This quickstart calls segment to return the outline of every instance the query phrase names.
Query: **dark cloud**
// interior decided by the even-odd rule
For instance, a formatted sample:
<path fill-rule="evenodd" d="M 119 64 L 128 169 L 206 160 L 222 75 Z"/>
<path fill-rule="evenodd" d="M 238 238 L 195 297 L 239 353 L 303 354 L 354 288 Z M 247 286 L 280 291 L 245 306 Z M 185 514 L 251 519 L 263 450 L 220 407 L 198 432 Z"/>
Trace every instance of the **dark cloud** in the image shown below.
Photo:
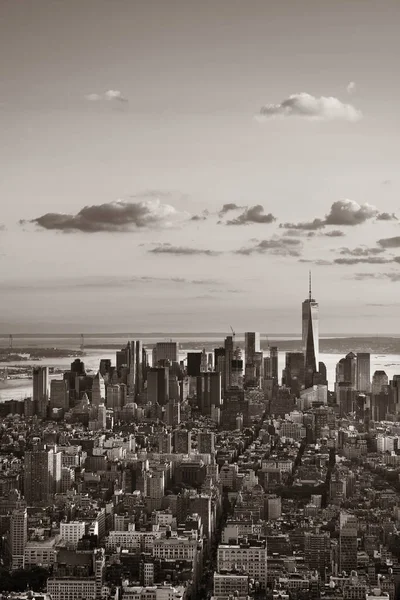
<path fill-rule="evenodd" d="M 394 236 L 396 237 L 384 238 L 383 238 L 377 241 L 377 242 L 381 247 L 385 249 L 390 248 L 396 248 L 400 247 L 400 236 Z"/>
<path fill-rule="evenodd" d="M 286 223 L 280 224 L 280 228 L 283 228 L 289 230 L 294 230 L 315 231 L 320 229 L 325 226 L 325 222 L 318 218 L 316 218 L 312 221 L 308 222 L 292 223 L 288 222 Z"/>
<path fill-rule="evenodd" d="M 324 219 L 316 218 L 311 221 L 295 223 L 284 223 L 279 226 L 289 230 L 294 230 L 317 231 L 322 229 L 329 225 L 344 226 L 354 226 L 362 224 L 368 220 L 378 215 L 378 210 L 373 206 L 366 203 L 362 205 L 350 200 L 339 200 L 332 204 L 329 212 Z M 344 234 L 338 230 L 334 230 L 325 234 L 331 237 L 338 237 Z"/>
<path fill-rule="evenodd" d="M 304 92 L 291 95 L 278 104 L 267 104 L 260 109 L 260 115 L 261 119 L 298 117 L 309 120 L 330 121 L 336 120 L 354 122 L 362 119 L 362 113 L 350 104 L 346 104 L 334 97 L 316 97 Z"/>
<path fill-rule="evenodd" d="M 398 261 L 394 258 L 388 259 L 383 257 L 373 256 L 369 256 L 371 257 L 338 258 L 334 260 L 334 263 L 340 265 L 345 265 L 366 264 L 386 264 Z"/>
<path fill-rule="evenodd" d="M 393 213 L 392 213 L 382 212 L 384 213 L 379 213 L 376 217 L 377 220 L 380 221 L 396 221 L 398 220 L 397 216 Z"/>
<path fill-rule="evenodd" d="M 209 212 L 208 210 L 204 210 L 201 214 L 193 215 L 190 220 L 199 222 L 200 221 L 206 221 L 209 216 Z"/>
<path fill-rule="evenodd" d="M 117 201 L 100 205 L 85 206 L 77 214 L 47 213 L 29 221 L 21 220 L 20 224 L 32 223 L 43 229 L 61 231 L 66 233 L 77 232 L 91 233 L 104 232 L 122 232 L 133 231 L 137 229 L 149 228 L 168 227 L 187 216 L 168 204 L 164 204 L 156 199 L 146 200 L 138 202 Z"/>
<path fill-rule="evenodd" d="M 279 256 L 283 256 L 300 257 L 302 245 L 300 240 L 289 238 L 274 238 L 260 241 L 253 246 L 249 247 L 244 247 L 234 252 L 237 254 L 245 255 L 260 254 L 271 254 Z"/>
<path fill-rule="evenodd" d="M 379 248 L 373 247 L 371 248 L 363 246 L 360 246 L 352 249 L 345 247 L 341 248 L 339 252 L 342 255 L 356 257 L 365 257 L 374 256 L 382 253 L 386 250 L 383 248 Z"/>
<path fill-rule="evenodd" d="M 219 217 L 222 217 L 227 213 L 231 211 L 240 210 L 244 208 L 243 206 L 240 206 L 234 203 L 225 203 L 222 208 L 219 212 Z"/>
<path fill-rule="evenodd" d="M 339 230 L 332 230 L 322 234 L 323 236 L 328 237 L 333 237 L 331 238 L 340 237 L 344 237 L 345 235 L 345 233 L 343 231 Z"/>
<path fill-rule="evenodd" d="M 333 203 L 329 213 L 325 219 L 325 224 L 328 225 L 356 226 L 362 224 L 373 217 L 377 215 L 378 211 L 375 207 L 366 203 L 362 205 L 350 200 L 341 200 Z"/>
<path fill-rule="evenodd" d="M 227 221 L 226 225 L 244 225 L 252 223 L 263 224 L 268 224 L 273 223 L 276 219 L 271 213 L 265 214 L 264 209 L 262 205 L 256 205 L 251 207 L 246 208 L 243 213 L 238 216 L 237 218 Z"/>
<path fill-rule="evenodd" d="M 194 256 L 198 255 L 211 256 L 216 256 L 222 253 L 221 252 L 204 249 L 195 248 L 183 246 L 174 246 L 170 244 L 163 244 L 157 246 L 149 251 L 149 253 L 158 254 L 164 254 L 180 256 Z"/>
<path fill-rule="evenodd" d="M 306 231 L 298 229 L 287 229 L 281 234 L 285 237 L 302 237 L 311 238 L 316 236 L 314 235 L 316 235 L 314 231 Z"/>

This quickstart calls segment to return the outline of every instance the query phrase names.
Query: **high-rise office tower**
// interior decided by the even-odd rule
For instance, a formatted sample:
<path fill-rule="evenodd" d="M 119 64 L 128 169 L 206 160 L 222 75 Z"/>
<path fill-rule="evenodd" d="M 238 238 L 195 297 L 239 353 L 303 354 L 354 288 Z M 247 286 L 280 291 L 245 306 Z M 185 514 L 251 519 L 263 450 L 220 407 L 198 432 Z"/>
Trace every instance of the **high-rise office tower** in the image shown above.
<path fill-rule="evenodd" d="M 212 410 L 212 406 L 216 407 L 220 407 L 222 403 L 221 376 L 221 373 L 216 371 L 217 372 L 212 372 L 202 373 L 197 379 L 197 403 L 203 415 L 211 415 Z"/>
<path fill-rule="evenodd" d="M 319 363 L 319 343 L 318 320 L 318 313 L 319 309 L 318 304 L 312 297 L 311 282 L 311 274 L 310 272 L 309 289 L 309 296 L 302 304 L 302 339 L 305 369 L 305 387 L 307 388 L 313 386 L 313 379 L 314 375 L 317 371 Z"/>
<path fill-rule="evenodd" d="M 206 373 L 208 370 L 208 359 L 207 354 L 205 349 L 204 348 L 201 354 L 201 371 L 202 373 Z"/>
<path fill-rule="evenodd" d="M 357 570 L 357 537 L 358 523 L 357 518 L 353 515 L 343 511 L 340 513 L 339 532 L 339 571 L 349 573 L 353 570 Z"/>
<path fill-rule="evenodd" d="M 161 407 L 167 404 L 169 400 L 169 367 L 153 367 L 148 370 L 147 381 L 147 393 L 148 401 L 154 404 L 158 403 Z"/>
<path fill-rule="evenodd" d="M 344 381 L 347 382 L 356 389 L 357 379 L 357 362 L 356 355 L 351 352 L 346 355 L 344 363 Z"/>
<path fill-rule="evenodd" d="M 69 389 L 67 380 L 57 380 L 53 379 L 50 384 L 50 405 L 51 409 L 58 408 L 68 411 L 69 407 Z"/>
<path fill-rule="evenodd" d="M 357 391 L 365 393 L 369 392 L 371 388 L 370 361 L 370 353 L 357 353 L 356 359 L 357 367 Z"/>
<path fill-rule="evenodd" d="M 304 385 L 304 355 L 300 352 L 287 352 L 285 356 L 285 365 L 284 378 L 286 386 L 290 388 L 293 393 L 298 394 Z"/>
<path fill-rule="evenodd" d="M 47 412 L 49 399 L 49 378 L 48 367 L 33 367 L 33 400 L 36 412 L 38 416 L 44 418 L 47 416 Z"/>
<path fill-rule="evenodd" d="M 102 403 L 105 403 L 106 397 L 106 390 L 105 383 L 104 379 L 99 371 L 95 377 L 94 376 L 92 387 L 92 405 L 98 406 Z"/>
<path fill-rule="evenodd" d="M 203 431 L 198 433 L 198 452 L 201 454 L 212 454 L 215 450 L 215 432 L 207 432 Z"/>
<path fill-rule="evenodd" d="M 128 366 L 128 362 L 127 350 L 126 348 L 122 348 L 122 349 L 116 352 L 116 368 L 118 372 L 123 366 Z"/>
<path fill-rule="evenodd" d="M 232 386 L 232 363 L 234 356 L 234 345 L 232 336 L 226 336 L 224 345 L 225 353 L 225 364 L 224 362 L 225 369 L 225 391 L 229 390 Z"/>
<path fill-rule="evenodd" d="M 76 376 L 82 376 L 86 375 L 84 362 L 77 358 L 71 364 L 71 372 Z"/>
<path fill-rule="evenodd" d="M 10 542 L 11 564 L 11 570 L 24 569 L 24 552 L 26 544 L 28 540 L 28 520 L 27 509 L 20 508 L 13 510 L 10 521 Z"/>
<path fill-rule="evenodd" d="M 191 454 L 191 432 L 185 429 L 178 429 L 173 431 L 173 438 L 174 452 L 181 454 Z"/>
<path fill-rule="evenodd" d="M 254 358 L 256 353 L 260 351 L 260 334 L 257 332 L 245 332 L 245 360 L 246 364 L 254 364 Z"/>
<path fill-rule="evenodd" d="M 372 379 L 372 383 L 371 390 L 372 394 L 375 395 L 382 393 L 385 389 L 385 388 L 389 383 L 388 377 L 385 371 L 381 370 L 376 370 L 373 375 Z"/>
<path fill-rule="evenodd" d="M 276 384 L 278 381 L 278 349 L 276 346 L 272 346 L 271 348 L 270 346 L 270 365 L 271 377 L 274 381 Z"/>
<path fill-rule="evenodd" d="M 178 362 L 178 346 L 177 342 L 169 341 L 171 342 L 157 342 L 155 347 L 153 351 L 153 367 L 157 366 L 158 362 L 162 360 L 168 360 L 172 363 L 174 362 Z"/>
<path fill-rule="evenodd" d="M 61 466 L 62 454 L 53 449 L 43 448 L 25 452 L 24 463 L 24 492 L 25 498 L 28 504 L 43 503 L 51 503 L 53 494 L 59 492 L 61 481 Z"/>
<path fill-rule="evenodd" d="M 141 340 L 136 340 L 135 343 L 135 396 L 142 393 L 144 385 L 144 379 L 143 352 L 143 348 Z"/>
<path fill-rule="evenodd" d="M 187 357 L 187 375 L 191 377 L 196 377 L 200 375 L 201 371 L 202 353 L 200 352 L 188 352 Z"/>

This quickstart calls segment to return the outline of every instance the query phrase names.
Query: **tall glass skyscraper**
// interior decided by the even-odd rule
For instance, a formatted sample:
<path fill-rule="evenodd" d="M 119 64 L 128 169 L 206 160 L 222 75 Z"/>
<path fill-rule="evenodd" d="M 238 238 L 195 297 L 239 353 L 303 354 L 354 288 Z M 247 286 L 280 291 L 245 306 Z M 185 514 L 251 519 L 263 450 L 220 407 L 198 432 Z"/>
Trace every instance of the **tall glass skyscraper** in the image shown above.
<path fill-rule="evenodd" d="M 312 298 L 311 281 L 311 274 L 310 272 L 309 287 L 309 296 L 302 304 L 302 339 L 304 359 L 305 375 L 305 388 L 313 386 L 313 376 L 318 371 L 319 359 L 319 340 L 318 319 L 319 307 L 317 302 Z"/>

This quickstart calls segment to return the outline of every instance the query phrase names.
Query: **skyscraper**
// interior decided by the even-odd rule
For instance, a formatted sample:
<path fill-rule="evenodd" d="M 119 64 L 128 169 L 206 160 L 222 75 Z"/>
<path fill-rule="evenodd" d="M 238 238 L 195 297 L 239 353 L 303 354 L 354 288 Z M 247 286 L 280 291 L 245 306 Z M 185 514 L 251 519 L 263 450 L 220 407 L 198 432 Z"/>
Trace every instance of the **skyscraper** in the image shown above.
<path fill-rule="evenodd" d="M 28 540 L 28 522 L 27 509 L 19 509 L 13 510 L 10 521 L 10 542 L 11 564 L 11 570 L 24 569 L 24 554 L 25 546 Z"/>
<path fill-rule="evenodd" d="M 271 377 L 274 381 L 275 385 L 278 381 L 278 349 L 276 346 L 272 346 L 271 348 L 270 346 L 270 367 Z"/>
<path fill-rule="evenodd" d="M 311 274 L 310 272 L 309 287 L 309 296 L 302 304 L 302 340 L 304 357 L 305 375 L 305 388 L 313 386 L 313 376 L 317 371 L 319 363 L 319 345 L 318 322 L 318 313 L 319 309 L 318 304 L 312 297 L 311 282 Z"/>
<path fill-rule="evenodd" d="M 39 366 L 33 368 L 33 400 L 37 414 L 41 417 L 46 417 L 49 397 L 49 376 L 48 367 L 43 367 Z"/>
<path fill-rule="evenodd" d="M 59 491 L 61 482 L 61 452 L 45 448 L 25 452 L 24 463 L 24 492 L 25 498 L 28 504 L 41 503 L 47 503 L 51 502 L 53 494 Z"/>
<path fill-rule="evenodd" d="M 250 364 L 254 364 L 254 358 L 256 353 L 260 351 L 260 334 L 257 332 L 245 332 L 245 357 L 246 365 Z"/>
<path fill-rule="evenodd" d="M 232 336 L 226 336 L 224 345 L 225 351 L 225 391 L 230 389 L 232 385 L 232 361 L 234 357 L 234 344 Z"/>
<path fill-rule="evenodd" d="M 153 405 L 157 403 L 161 406 L 167 405 L 169 398 L 169 367 L 153 367 L 148 370 L 147 387 L 147 393 L 148 401 L 152 403 Z"/>
<path fill-rule="evenodd" d="M 370 353 L 357 353 L 356 359 L 357 363 L 357 391 L 367 393 L 370 391 L 371 386 L 370 363 Z"/>

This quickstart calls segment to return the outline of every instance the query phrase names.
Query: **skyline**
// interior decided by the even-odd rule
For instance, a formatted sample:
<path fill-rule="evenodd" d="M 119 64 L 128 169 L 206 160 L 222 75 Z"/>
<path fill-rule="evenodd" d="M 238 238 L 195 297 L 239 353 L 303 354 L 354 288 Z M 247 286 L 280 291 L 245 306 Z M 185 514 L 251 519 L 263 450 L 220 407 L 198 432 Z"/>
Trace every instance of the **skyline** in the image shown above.
<path fill-rule="evenodd" d="M 396 328 L 400 303 L 394 297 L 400 277 L 400 214 L 396 126 L 398 122 L 396 73 L 398 2 L 388 0 L 382 12 L 376 2 L 337 1 L 334 6 L 305 0 L 301 11 L 294 0 L 270 4 L 258 0 L 187 3 L 182 0 L 137 2 L 96 0 L 63 2 L 44 0 L 31 11 L 26 3 L 7 0 L 0 5 L 0 58 L 3 75 L 0 98 L 0 123 L 4 140 L 0 153 L 4 170 L 0 191 L 6 205 L 0 220 L 0 267 L 2 300 L 1 332 L 93 330 L 182 331 L 220 330 L 265 331 L 270 334 L 300 332 L 299 303 L 306 297 L 307 273 L 311 267 L 322 332 L 386 334 Z"/>

